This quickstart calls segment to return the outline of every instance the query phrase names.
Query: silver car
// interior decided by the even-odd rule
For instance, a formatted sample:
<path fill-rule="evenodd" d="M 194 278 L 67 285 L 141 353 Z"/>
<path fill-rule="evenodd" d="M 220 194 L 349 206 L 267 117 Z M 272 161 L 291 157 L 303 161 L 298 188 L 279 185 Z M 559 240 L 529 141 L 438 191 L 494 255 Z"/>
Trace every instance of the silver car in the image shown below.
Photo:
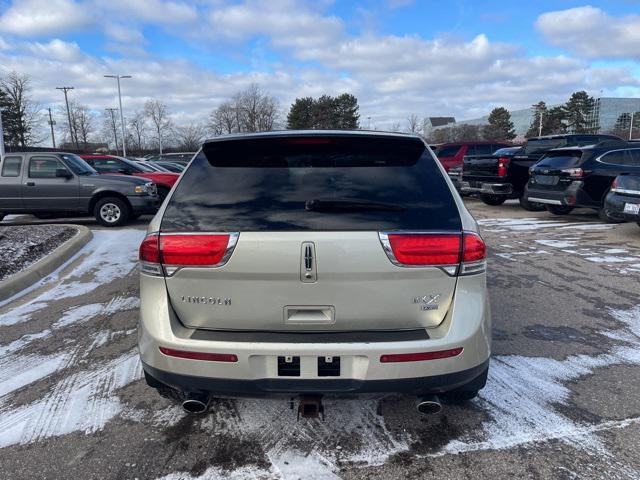
<path fill-rule="evenodd" d="M 485 245 L 473 220 L 436 158 L 421 138 L 412 135 L 349 131 L 286 131 L 223 137 L 205 142 L 152 222 L 140 249 L 140 293 L 139 348 L 147 382 L 161 393 L 181 400 L 187 412 L 205 412 L 211 397 L 266 396 L 300 397 L 299 414 L 307 416 L 323 415 L 322 396 L 398 392 L 416 396 L 420 413 L 435 413 L 441 409 L 440 398 L 472 399 L 486 383 L 491 343 L 490 311 L 486 286 Z"/>

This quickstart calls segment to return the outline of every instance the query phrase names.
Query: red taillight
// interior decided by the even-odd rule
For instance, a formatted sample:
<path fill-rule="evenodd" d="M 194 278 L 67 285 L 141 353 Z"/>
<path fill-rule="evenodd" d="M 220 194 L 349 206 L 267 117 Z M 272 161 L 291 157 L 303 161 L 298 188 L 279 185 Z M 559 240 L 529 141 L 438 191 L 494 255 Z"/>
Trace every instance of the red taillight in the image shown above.
<path fill-rule="evenodd" d="M 153 275 L 163 275 L 163 271 L 171 275 L 181 267 L 196 267 L 221 266 L 226 262 L 235 247 L 238 237 L 238 233 L 220 234 L 164 234 L 152 233 L 145 238 L 140 246 L 139 256 L 142 272 Z M 163 270 L 163 266 L 168 267 Z"/>
<path fill-rule="evenodd" d="M 140 246 L 139 251 L 139 260 L 143 262 L 154 263 L 160 263 L 159 236 L 155 233 L 147 236 L 143 241 Z"/>
<path fill-rule="evenodd" d="M 386 363 L 409 362 L 441 359 L 453 357 L 460 355 L 463 351 L 462 347 L 446 350 L 430 352 L 411 353 L 401 354 L 385 354 L 380 357 L 380 363 Z"/>
<path fill-rule="evenodd" d="M 226 234 L 204 235 L 190 235 L 170 234 L 160 236 L 160 248 L 161 262 L 165 265 L 194 266 L 210 266 L 219 264 L 223 259 L 229 243 L 230 235 Z"/>
<path fill-rule="evenodd" d="M 404 265 L 451 265 L 459 262 L 461 245 L 460 234 L 388 234 L 389 243 L 396 261 Z"/>
<path fill-rule="evenodd" d="M 498 160 L 498 176 L 501 177 L 506 177 L 507 175 L 508 167 L 510 162 L 510 158 L 506 157 L 500 157 Z"/>
<path fill-rule="evenodd" d="M 227 362 L 233 363 L 238 361 L 237 355 L 233 354 L 198 352 L 178 350 L 164 347 L 159 347 L 160 352 L 168 356 L 187 359 L 208 361 Z"/>
<path fill-rule="evenodd" d="M 448 265 L 453 265 L 463 262 L 474 262 L 482 260 L 486 257 L 486 247 L 480 236 L 474 233 L 454 234 L 426 234 L 381 233 L 380 237 L 386 249 L 391 260 L 400 265 L 413 266 Z"/>
<path fill-rule="evenodd" d="M 612 190 L 617 188 L 618 186 L 617 178 L 615 178 L 612 183 L 611 186 L 611 188 Z"/>
<path fill-rule="evenodd" d="M 486 255 L 486 245 L 479 235 L 472 233 L 464 233 L 463 254 L 462 262 L 473 262 L 485 259 Z"/>
<path fill-rule="evenodd" d="M 562 169 L 561 172 L 569 174 L 569 177 L 574 178 L 583 178 L 584 176 L 584 172 L 582 168 L 570 168 L 566 169 Z"/>

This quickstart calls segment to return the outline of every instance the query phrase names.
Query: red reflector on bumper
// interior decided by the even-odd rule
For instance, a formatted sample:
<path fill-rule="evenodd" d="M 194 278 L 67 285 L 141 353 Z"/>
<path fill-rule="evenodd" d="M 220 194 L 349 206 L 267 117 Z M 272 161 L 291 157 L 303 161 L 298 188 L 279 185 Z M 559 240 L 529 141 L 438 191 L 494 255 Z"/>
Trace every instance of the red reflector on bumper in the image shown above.
<path fill-rule="evenodd" d="M 178 350 L 164 347 L 159 347 L 159 349 L 164 355 L 180 358 L 209 361 L 226 362 L 238 362 L 238 357 L 234 354 L 211 353 L 187 351 Z"/>
<path fill-rule="evenodd" d="M 383 363 L 408 362 L 441 359 L 457 356 L 463 352 L 463 347 L 456 348 L 447 350 L 430 352 L 399 354 L 388 354 L 380 356 L 380 362 Z"/>

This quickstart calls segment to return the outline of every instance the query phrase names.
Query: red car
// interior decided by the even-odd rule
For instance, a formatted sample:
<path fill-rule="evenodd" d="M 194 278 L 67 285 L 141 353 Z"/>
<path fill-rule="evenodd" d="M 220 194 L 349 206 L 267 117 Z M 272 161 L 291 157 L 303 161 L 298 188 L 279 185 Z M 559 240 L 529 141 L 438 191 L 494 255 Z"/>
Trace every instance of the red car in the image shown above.
<path fill-rule="evenodd" d="M 457 142 L 455 143 L 447 143 L 438 145 L 434 153 L 447 172 L 454 167 L 462 167 L 464 156 L 485 155 L 490 155 L 498 149 L 513 146 L 507 143 L 495 142 Z"/>
<path fill-rule="evenodd" d="M 80 155 L 85 161 L 101 174 L 114 174 L 131 175 L 146 178 L 154 182 L 157 186 L 157 191 L 161 201 L 163 201 L 180 176 L 179 174 L 168 172 L 167 173 L 159 172 L 138 163 L 125 158 L 109 155 Z"/>

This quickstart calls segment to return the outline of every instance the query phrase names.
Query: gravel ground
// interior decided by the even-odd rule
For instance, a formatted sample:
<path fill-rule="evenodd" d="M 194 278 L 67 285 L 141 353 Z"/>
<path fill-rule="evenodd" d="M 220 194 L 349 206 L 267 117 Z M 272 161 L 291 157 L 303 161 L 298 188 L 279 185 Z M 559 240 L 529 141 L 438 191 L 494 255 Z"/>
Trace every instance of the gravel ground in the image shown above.
<path fill-rule="evenodd" d="M 0 281 L 22 270 L 36 262 L 71 238 L 77 233 L 76 229 L 70 227 L 57 225 L 34 225 L 30 226 L 12 226 L 0 227 Z"/>

